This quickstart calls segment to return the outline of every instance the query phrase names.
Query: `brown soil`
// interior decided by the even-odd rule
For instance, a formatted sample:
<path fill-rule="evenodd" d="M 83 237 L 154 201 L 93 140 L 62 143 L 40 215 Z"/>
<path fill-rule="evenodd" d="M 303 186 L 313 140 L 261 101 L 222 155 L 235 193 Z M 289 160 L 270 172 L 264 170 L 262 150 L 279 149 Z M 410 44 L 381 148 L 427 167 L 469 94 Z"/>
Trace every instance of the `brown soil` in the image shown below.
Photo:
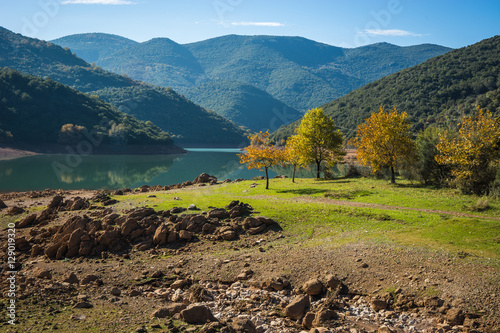
<path fill-rule="evenodd" d="M 207 325 L 192 326 L 150 317 L 154 310 L 170 302 L 150 295 L 159 288 L 166 288 L 177 279 L 186 279 L 190 283 L 183 289 L 188 290 L 189 286 L 208 281 L 225 288 L 236 280 L 241 271 L 251 269 L 253 273 L 250 279 L 242 282 L 260 288 L 262 282 L 280 278 L 292 284 L 289 294 L 300 294 L 299 288 L 305 281 L 315 278 L 323 279 L 331 273 L 343 282 L 344 288 L 341 292 L 347 302 L 353 302 L 354 296 L 359 295 L 368 300 L 392 292 L 395 301 L 399 295 L 413 305 L 397 311 L 419 318 L 429 320 L 425 327 L 415 327 L 415 332 L 498 332 L 500 328 L 500 269 L 492 260 L 457 256 L 438 251 L 387 244 L 353 243 L 337 247 L 325 245 L 305 246 L 278 228 L 257 235 L 241 235 L 237 240 L 216 242 L 200 236 L 195 241 L 167 244 L 145 251 L 132 250 L 128 253 L 107 253 L 99 257 L 81 257 L 68 260 L 52 260 L 42 256 L 31 257 L 18 252 L 17 261 L 23 265 L 18 274 L 18 282 L 23 286 L 16 292 L 17 326 L 8 325 L 6 316 L 0 318 L 0 330 L 7 332 L 42 331 L 86 331 L 91 328 L 104 332 L 122 331 L 131 332 L 194 331 L 202 327 L 206 333 L 210 331 Z M 10 207 L 14 205 L 27 208 L 47 205 L 56 193 L 52 192 L 2 194 L 0 198 Z M 347 332 L 375 332 L 381 324 L 375 320 L 370 322 L 343 315 L 341 310 L 337 310 L 338 316 L 330 325 L 332 331 Z M 300 332 L 303 328 L 297 322 L 282 317 L 286 302 L 282 301 L 266 313 L 287 327 L 268 332 Z M 96 274 L 103 284 L 62 284 L 63 278 L 73 271 L 80 280 L 90 274 Z M 447 313 L 459 308 L 467 319 L 460 325 L 447 325 Z M 90 214 L 85 211 L 62 212 L 46 227 L 62 224 L 72 216 Z M 76 197 L 91 198 L 97 191 L 68 191 L 63 193 L 65 200 Z M 45 269 L 51 272 L 51 279 L 34 278 L 35 269 Z M 81 300 L 84 294 L 93 309 L 72 309 Z M 30 238 L 31 227 L 17 230 L 17 238 L 23 237 Z M 128 208 L 119 203 L 111 207 L 114 212 L 124 213 Z M 0 283 L 2 291 L 6 291 L 6 270 L 4 266 Z M 121 289 L 121 295 L 116 297 L 110 294 L 112 287 Z M 436 298 L 441 302 L 439 307 L 426 304 Z M 243 316 L 250 311 L 243 306 L 236 312 Z M 376 206 L 385 209 L 409 209 L 404 207 Z M 163 279 L 152 278 L 156 272 L 162 272 Z M 404 326 L 393 331 L 405 332 L 410 330 Z M 9 219 L 2 209 L 0 219 Z M 230 322 L 223 322 L 222 329 L 230 326 Z M 334 202 L 329 199 L 330 203 L 344 205 L 344 201 Z M 3 245 L 6 238 L 4 229 L 1 239 Z M 3 305 L 9 299 L 3 294 Z"/>

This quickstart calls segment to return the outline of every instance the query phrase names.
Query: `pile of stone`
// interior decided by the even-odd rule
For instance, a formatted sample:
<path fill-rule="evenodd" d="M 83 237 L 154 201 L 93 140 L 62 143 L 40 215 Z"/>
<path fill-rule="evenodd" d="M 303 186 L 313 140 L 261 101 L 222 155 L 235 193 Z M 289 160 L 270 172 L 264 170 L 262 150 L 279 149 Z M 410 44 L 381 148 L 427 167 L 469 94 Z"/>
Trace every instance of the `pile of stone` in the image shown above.
<path fill-rule="evenodd" d="M 127 252 L 133 247 L 140 251 L 144 251 L 157 246 L 163 246 L 169 243 L 181 245 L 196 239 L 205 238 L 212 241 L 232 241 L 245 234 L 253 235 L 265 232 L 276 223 L 274 220 L 260 216 L 255 217 L 251 216 L 253 209 L 247 204 L 234 201 L 224 208 L 215 208 L 205 213 L 176 215 L 186 210 L 176 207 L 170 210 L 157 212 L 151 208 L 143 208 L 133 209 L 123 216 L 108 210 L 101 210 L 96 212 L 93 217 L 85 216 L 74 216 L 68 219 L 62 226 L 40 227 L 46 224 L 58 210 L 65 209 L 72 210 L 85 208 L 87 202 L 77 198 L 63 203 L 62 197 L 55 197 L 46 209 L 38 214 L 32 214 L 18 222 L 18 228 L 32 227 L 27 244 L 24 248 L 34 257 L 43 254 L 50 258 L 59 259 L 83 256 L 100 256 L 102 252 L 122 253 Z"/>

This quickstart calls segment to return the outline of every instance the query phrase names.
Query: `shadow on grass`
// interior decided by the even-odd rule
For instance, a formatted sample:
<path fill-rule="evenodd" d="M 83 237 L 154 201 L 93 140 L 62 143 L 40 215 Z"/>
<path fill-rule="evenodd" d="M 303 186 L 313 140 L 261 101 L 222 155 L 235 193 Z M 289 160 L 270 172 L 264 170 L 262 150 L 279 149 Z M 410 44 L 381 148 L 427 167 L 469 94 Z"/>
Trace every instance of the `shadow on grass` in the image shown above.
<path fill-rule="evenodd" d="M 288 193 L 298 195 L 305 195 L 320 194 L 329 192 L 329 190 L 327 189 L 320 189 L 308 188 L 305 188 L 301 189 L 296 189 L 278 190 L 275 192 L 280 193 Z"/>

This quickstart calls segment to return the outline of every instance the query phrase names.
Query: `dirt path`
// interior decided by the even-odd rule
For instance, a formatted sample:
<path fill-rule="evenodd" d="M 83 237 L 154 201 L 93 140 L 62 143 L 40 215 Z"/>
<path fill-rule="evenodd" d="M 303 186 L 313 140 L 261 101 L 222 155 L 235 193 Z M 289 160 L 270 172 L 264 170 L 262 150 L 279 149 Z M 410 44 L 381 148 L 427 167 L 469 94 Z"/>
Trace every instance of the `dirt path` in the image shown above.
<path fill-rule="evenodd" d="M 296 197 L 295 200 L 299 200 L 303 202 L 321 203 L 339 206 L 345 206 L 363 208 L 371 208 L 394 211 L 401 210 L 417 211 L 419 212 L 435 214 L 442 214 L 463 217 L 485 219 L 495 220 L 500 221 L 500 217 L 496 217 L 480 215 L 469 214 L 460 212 L 453 211 L 437 210 L 418 208 L 407 207 L 386 205 L 380 204 L 366 203 L 353 201 L 343 200 L 338 200 L 326 198 L 302 197 Z M 260 196 L 254 196 L 253 198 L 259 199 L 276 198 L 271 196 L 262 195 Z"/>

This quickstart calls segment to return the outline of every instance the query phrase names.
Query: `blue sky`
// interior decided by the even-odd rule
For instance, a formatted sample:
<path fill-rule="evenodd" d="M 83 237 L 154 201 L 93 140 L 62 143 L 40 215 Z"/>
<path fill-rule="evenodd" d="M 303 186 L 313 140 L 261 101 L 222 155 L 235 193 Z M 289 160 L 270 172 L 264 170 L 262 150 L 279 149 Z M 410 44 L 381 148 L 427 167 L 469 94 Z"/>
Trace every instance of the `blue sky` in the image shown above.
<path fill-rule="evenodd" d="M 472 44 L 500 33 L 500 0 L 494 0 L 300 0 L 124 0 L 1 0 L 0 5 L 0 25 L 10 30 L 32 37 L 49 40 L 75 33 L 100 32 L 116 34 L 141 42 L 157 37 L 167 37 L 179 43 L 188 43 L 228 34 L 300 36 L 337 46 L 354 47 L 383 41 L 403 46 L 430 43 L 456 48 Z"/>

